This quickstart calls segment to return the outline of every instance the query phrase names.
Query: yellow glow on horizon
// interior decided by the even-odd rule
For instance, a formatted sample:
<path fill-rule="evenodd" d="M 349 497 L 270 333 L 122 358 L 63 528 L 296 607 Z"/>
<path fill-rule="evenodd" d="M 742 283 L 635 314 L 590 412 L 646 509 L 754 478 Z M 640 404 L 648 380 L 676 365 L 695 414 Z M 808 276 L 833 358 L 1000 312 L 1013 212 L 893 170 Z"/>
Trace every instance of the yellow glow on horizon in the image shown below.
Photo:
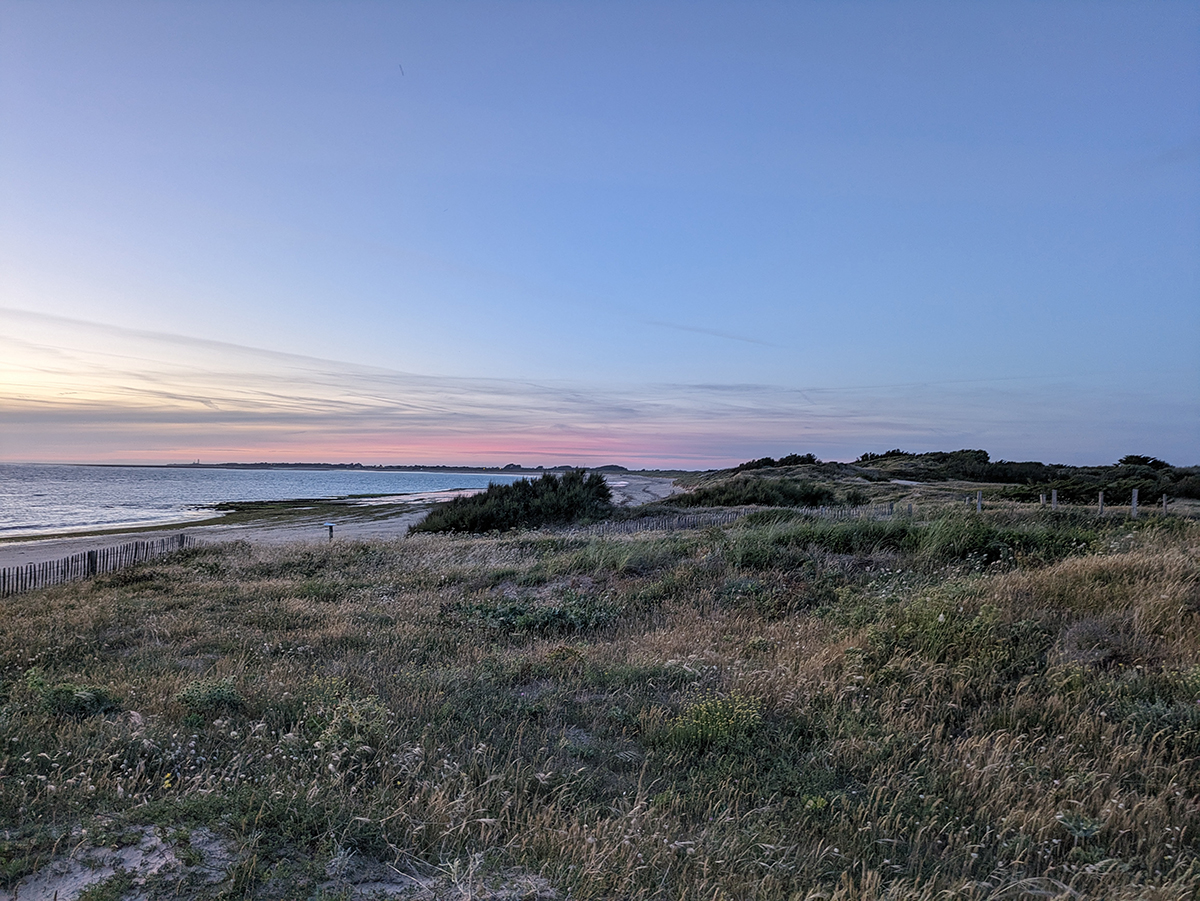
<path fill-rule="evenodd" d="M 762 385 L 596 385 L 504 379 L 437 378 L 183 337 L 142 332 L 0 308 L 0 460 L 42 462 L 318 461 L 492 465 L 504 464 L 615 463 L 647 467 L 710 468 L 772 453 L 878 446 L 881 441 L 939 447 L 982 446 L 987 434 L 1020 435 L 1032 428 L 1015 388 L 971 385 L 952 388 L 789 389 Z M 975 418 L 971 436 L 928 423 L 952 422 L 966 410 Z"/>

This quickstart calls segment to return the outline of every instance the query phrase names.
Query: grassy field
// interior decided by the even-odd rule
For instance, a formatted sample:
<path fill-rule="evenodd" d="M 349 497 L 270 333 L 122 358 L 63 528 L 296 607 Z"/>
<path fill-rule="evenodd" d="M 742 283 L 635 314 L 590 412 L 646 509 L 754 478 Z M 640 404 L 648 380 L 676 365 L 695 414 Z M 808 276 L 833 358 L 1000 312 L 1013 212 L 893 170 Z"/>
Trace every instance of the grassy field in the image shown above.
<path fill-rule="evenodd" d="M 1178 517 L 1106 517 L 1014 505 L 979 515 L 951 504 L 906 519 L 830 522 L 782 512 L 759 512 L 721 529 L 597 538 L 529 531 L 496 536 L 419 535 L 394 543 L 264 547 L 239 544 L 199 548 L 116 574 L 11 598 L 0 613 L 0 887 L 9 890 L 74 858 L 89 860 L 94 877 L 70 897 L 358 898 L 371 896 L 615 899 L 1195 898 L 1200 888 L 1200 526 Z M 129 855 L 152 846 L 170 865 L 152 873 Z"/>

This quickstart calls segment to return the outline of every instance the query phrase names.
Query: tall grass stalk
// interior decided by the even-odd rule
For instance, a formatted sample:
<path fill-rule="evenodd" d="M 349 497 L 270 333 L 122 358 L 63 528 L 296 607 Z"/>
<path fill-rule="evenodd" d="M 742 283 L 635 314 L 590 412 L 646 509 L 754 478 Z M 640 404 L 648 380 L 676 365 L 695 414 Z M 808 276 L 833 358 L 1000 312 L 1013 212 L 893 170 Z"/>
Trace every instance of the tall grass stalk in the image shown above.
<path fill-rule="evenodd" d="M 127 573 L 20 595 L 0 611 L 0 821 L 0 876 L 8 887 L 86 841 L 120 844 L 150 825 L 181 849 L 201 827 L 217 833 L 230 851 L 209 891 L 263 898 L 318 895 L 335 860 L 377 860 L 424 879 L 447 873 L 493 884 L 535 872 L 569 898 L 1185 898 L 1200 892 L 1200 629 L 1200 533 L 1194 525 L 1093 527 L 1040 515 L 969 519 L 950 515 L 927 522 L 769 523 L 686 533 L 590 538 L 530 533 L 485 537 L 421 535 L 403 542 L 266 548 L 239 544 L 188 551 Z"/>

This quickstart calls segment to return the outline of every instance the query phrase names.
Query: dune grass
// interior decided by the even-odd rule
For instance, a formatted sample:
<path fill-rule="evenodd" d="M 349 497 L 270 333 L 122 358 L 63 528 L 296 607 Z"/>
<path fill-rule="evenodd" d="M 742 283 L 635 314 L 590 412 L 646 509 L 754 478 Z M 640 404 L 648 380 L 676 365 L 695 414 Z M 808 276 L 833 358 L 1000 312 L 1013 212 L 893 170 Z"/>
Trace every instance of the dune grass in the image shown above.
<path fill-rule="evenodd" d="M 1180 521 L 1097 521 L 1012 514 L 883 523 L 753 519 L 723 529 L 599 538 L 529 532 L 487 537 L 419 535 L 402 542 L 265 548 L 239 544 L 189 550 L 118 574 L 15 597 L 0 613 L 0 822 L 0 879 L 9 887 L 85 840 L 118 845 L 152 825 L 185 855 L 200 828 L 218 833 L 231 849 L 215 884 L 171 887 L 180 897 L 345 897 L 322 888 L 332 865 L 350 858 L 380 861 L 480 898 L 517 872 L 539 874 L 560 898 L 1187 898 L 1200 891 L 1200 528 Z"/>

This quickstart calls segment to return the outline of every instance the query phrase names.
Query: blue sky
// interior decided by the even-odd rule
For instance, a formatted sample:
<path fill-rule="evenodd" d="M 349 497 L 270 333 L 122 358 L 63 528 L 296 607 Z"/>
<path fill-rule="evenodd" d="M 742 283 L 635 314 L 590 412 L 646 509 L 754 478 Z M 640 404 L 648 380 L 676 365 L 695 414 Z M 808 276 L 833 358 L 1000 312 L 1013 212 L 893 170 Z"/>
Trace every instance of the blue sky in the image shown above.
<path fill-rule="evenodd" d="M 1179 463 L 1200 463 L 1200 13 L 1195 3 L 17 3 L 0 0 L 0 418 L 0 460 L 149 461 L 245 459 L 712 466 L 791 451 L 847 460 L 866 450 L 984 447 L 998 457 L 1092 463 L 1143 452 Z"/>

